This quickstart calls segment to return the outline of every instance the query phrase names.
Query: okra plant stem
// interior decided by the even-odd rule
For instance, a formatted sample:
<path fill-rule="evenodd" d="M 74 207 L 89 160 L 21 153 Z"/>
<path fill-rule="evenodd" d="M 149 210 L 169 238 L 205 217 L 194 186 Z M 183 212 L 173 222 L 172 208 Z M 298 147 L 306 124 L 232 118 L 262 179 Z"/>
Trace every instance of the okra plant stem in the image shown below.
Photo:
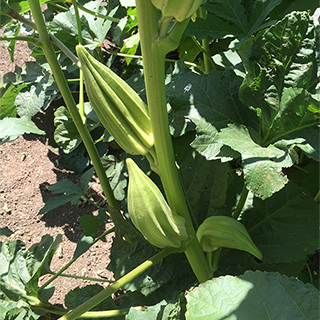
<path fill-rule="evenodd" d="M 29 0 L 30 6 L 37 29 L 39 33 L 39 37 L 38 44 L 42 49 L 46 57 L 63 98 L 70 114 L 81 137 L 94 166 L 96 172 L 98 176 L 104 193 L 110 206 L 112 206 L 121 216 L 118 204 L 114 196 L 97 150 L 90 134 L 86 126 L 84 125 L 78 110 L 63 73 L 61 69 L 54 51 L 42 14 L 41 8 L 38 0 Z"/>
<path fill-rule="evenodd" d="M 79 318 L 83 314 L 94 307 L 117 291 L 125 285 L 154 265 L 159 262 L 167 256 L 177 251 L 175 248 L 166 248 L 134 269 L 104 290 L 100 292 L 76 308 L 69 313 L 59 318 L 58 320 L 73 320 Z"/>
<path fill-rule="evenodd" d="M 182 216 L 186 219 L 186 225 L 188 233 L 192 240 L 185 253 L 192 268 L 199 282 L 204 282 L 211 278 L 211 273 L 206 259 L 199 243 L 197 240 L 188 209 L 177 169 L 171 137 L 169 130 L 169 124 L 167 111 L 165 81 L 165 59 L 168 52 L 175 49 L 179 43 L 183 31 L 187 24 L 183 22 L 172 28 L 167 36 L 168 40 L 164 38 L 160 36 L 158 25 L 156 8 L 152 4 L 150 0 L 136 0 L 136 5 L 140 38 L 140 43 L 142 52 L 143 66 L 149 113 L 151 121 L 158 163 L 159 174 L 167 197 L 168 202 L 172 211 Z M 162 26 L 160 27 L 162 36 L 164 34 Z"/>

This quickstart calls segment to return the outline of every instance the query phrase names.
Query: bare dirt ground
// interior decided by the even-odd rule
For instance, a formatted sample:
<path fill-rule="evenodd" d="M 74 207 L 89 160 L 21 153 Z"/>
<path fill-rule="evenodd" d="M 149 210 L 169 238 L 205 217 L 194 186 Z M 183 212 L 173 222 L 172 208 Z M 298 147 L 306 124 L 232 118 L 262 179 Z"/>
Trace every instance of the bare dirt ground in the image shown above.
<path fill-rule="evenodd" d="M 25 242 L 27 248 L 41 240 L 42 236 L 48 234 L 52 236 L 63 235 L 63 240 L 52 261 L 52 271 L 56 272 L 71 259 L 82 231 L 78 218 L 86 214 L 97 213 L 96 208 L 92 204 L 75 206 L 68 204 L 51 211 L 43 215 L 38 215 L 39 210 L 43 207 L 46 201 L 53 196 L 46 187 L 62 179 L 68 179 L 75 183 L 79 183 L 80 175 L 71 174 L 60 165 L 59 156 L 50 146 L 54 129 L 53 122 L 53 110 L 39 116 L 39 128 L 46 132 L 46 136 L 25 135 L 12 142 L 0 145 L 0 228 L 8 227 L 13 233 L 10 237 L 0 236 L 2 242 L 19 239 Z M 112 279 L 112 274 L 106 270 L 109 259 L 109 251 L 112 241 L 113 234 L 98 242 L 86 253 L 67 269 L 65 273 L 77 275 L 85 275 L 89 277 Z M 28 47 L 25 43 L 17 42 L 15 53 L 15 63 L 11 63 L 8 52 L 3 41 L 0 41 L 0 80 L 6 72 L 14 71 L 14 64 L 21 66 L 25 61 L 30 60 Z M 61 277 L 53 282 L 56 287 L 54 296 L 49 300 L 53 303 L 63 304 L 64 295 L 77 286 L 84 286 L 92 282 L 83 280 Z M 100 190 L 98 181 L 93 188 L 94 200 L 100 201 L 103 197 Z M 45 276 L 41 281 L 42 284 L 49 276 Z M 113 224 L 106 224 L 106 229 L 110 228 Z"/>

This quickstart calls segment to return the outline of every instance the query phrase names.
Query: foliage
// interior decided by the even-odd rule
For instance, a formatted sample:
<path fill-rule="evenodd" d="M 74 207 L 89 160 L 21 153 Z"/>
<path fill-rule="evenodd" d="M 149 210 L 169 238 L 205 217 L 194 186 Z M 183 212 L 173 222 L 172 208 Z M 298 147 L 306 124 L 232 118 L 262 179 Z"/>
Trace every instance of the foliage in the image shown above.
<path fill-rule="evenodd" d="M 6 26 L 3 38 L 12 52 L 19 32 L 24 29 L 36 62 L 30 62 L 3 77 L 1 84 L 0 144 L 11 141 L 25 133 L 45 134 L 31 121 L 40 109 L 55 108 L 55 145 L 63 155 L 64 164 L 69 170 L 83 172 L 80 187 L 64 179 L 50 186 L 50 192 L 60 195 L 48 201 L 38 214 L 42 214 L 68 202 L 76 204 L 86 196 L 94 170 L 99 178 L 109 205 L 99 209 L 98 216 L 86 216 L 79 219 L 83 232 L 71 263 L 102 237 L 97 235 L 107 216 L 114 221 L 116 234 L 111 250 L 109 268 L 117 281 L 107 289 L 95 285 L 71 291 L 65 297 L 65 309 L 53 306 L 47 301 L 55 291 L 50 279 L 45 285 L 39 286 L 39 277 L 47 273 L 59 277 L 49 270 L 51 259 L 61 239 L 47 236 L 27 250 L 21 241 L 0 242 L 0 319 L 37 319 L 44 313 L 60 314 L 63 320 L 82 315 L 93 318 L 118 316 L 130 319 L 319 319 L 319 307 L 319 133 L 319 12 L 311 1 L 261 0 L 204 0 L 200 12 L 184 25 L 161 18 L 161 9 L 146 15 L 148 19 L 157 18 L 155 23 L 159 36 L 146 55 L 144 44 L 153 26 L 148 24 L 148 30 L 141 25 L 141 1 L 110 1 L 107 5 L 94 1 L 82 1 L 78 3 L 40 1 L 49 4 L 45 16 L 61 75 L 71 81 L 62 85 L 77 93 L 80 89 L 79 101 L 73 102 L 74 109 L 61 89 L 61 81 L 46 48 L 42 46 L 26 17 L 29 9 L 36 19 L 34 4 L 39 1 L 1 0 L 1 25 Z M 156 152 L 132 156 L 123 151 L 100 121 L 88 98 L 83 104 L 75 47 L 80 42 L 95 57 L 124 79 L 148 104 Z M 128 173 L 125 162 L 129 156 L 154 183 L 157 192 L 164 195 L 173 214 L 182 216 L 189 238 L 178 248 L 159 249 L 148 242 L 142 227 L 141 233 L 131 224 L 127 200 Z M 246 228 L 245 235 L 264 257 L 260 261 L 247 252 L 236 250 L 230 245 L 204 254 L 194 232 L 213 216 L 232 217 Z M 121 296 L 121 306 L 116 306 L 109 296 L 121 288 L 126 291 Z M 154 112 L 159 102 L 164 108 L 164 117 Z M 199 280 L 206 273 L 204 264 L 216 272 Z M 155 82 L 150 78 L 149 60 L 155 73 Z M 10 230 L 1 227 L 0 235 L 10 235 Z M 224 228 L 215 226 L 215 237 Z M 146 194 L 146 200 L 156 207 L 155 202 Z M 164 133 L 160 127 L 169 120 Z M 117 55 L 126 59 L 120 65 Z M 75 110 L 84 116 L 77 120 Z M 135 181 L 137 193 L 141 182 Z M 160 9 L 162 1 L 154 1 Z M 169 38 L 179 32 L 179 38 Z M 71 315 L 63 315 L 73 308 Z"/>

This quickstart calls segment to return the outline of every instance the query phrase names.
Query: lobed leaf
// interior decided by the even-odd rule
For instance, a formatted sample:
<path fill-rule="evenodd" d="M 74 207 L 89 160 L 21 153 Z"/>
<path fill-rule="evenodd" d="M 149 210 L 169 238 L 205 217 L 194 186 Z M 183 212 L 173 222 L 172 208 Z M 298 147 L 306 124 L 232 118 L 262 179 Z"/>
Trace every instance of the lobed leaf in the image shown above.
<path fill-rule="evenodd" d="M 293 183 L 289 183 L 284 189 L 264 201 L 256 198 L 253 201 L 253 207 L 243 213 L 244 223 L 253 241 L 262 252 L 264 262 L 271 263 L 278 263 L 280 262 L 287 263 L 304 259 L 309 255 L 314 253 L 318 249 L 319 243 L 319 209 L 318 205 L 313 198 Z"/>

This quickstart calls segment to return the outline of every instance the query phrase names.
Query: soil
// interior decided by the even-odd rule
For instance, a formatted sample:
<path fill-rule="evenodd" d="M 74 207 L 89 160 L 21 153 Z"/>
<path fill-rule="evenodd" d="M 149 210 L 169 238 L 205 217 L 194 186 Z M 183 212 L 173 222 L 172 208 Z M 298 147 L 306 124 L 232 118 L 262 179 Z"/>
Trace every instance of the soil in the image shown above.
<path fill-rule="evenodd" d="M 19 239 L 25 243 L 27 248 L 41 240 L 42 236 L 47 234 L 54 236 L 61 234 L 63 240 L 53 258 L 51 266 L 53 272 L 56 272 L 70 260 L 71 260 L 78 241 L 81 235 L 82 229 L 78 221 L 79 217 L 88 214 L 97 214 L 97 208 L 90 204 L 81 203 L 77 206 L 67 204 L 49 212 L 43 215 L 38 215 L 39 210 L 43 207 L 46 201 L 54 196 L 48 190 L 48 186 L 62 179 L 67 179 L 79 184 L 81 175 L 70 174 L 61 164 L 59 154 L 50 147 L 53 137 L 53 110 L 40 114 L 37 118 L 37 126 L 47 134 L 43 136 L 35 135 L 25 135 L 12 142 L 0 145 L 0 228 L 8 227 L 13 233 L 10 237 L 0 236 L 2 242 Z M 103 279 L 112 279 L 112 273 L 106 270 L 109 259 L 109 252 L 112 242 L 113 233 L 99 241 L 66 270 L 65 273 Z M 29 50 L 26 43 L 20 42 L 16 44 L 14 64 L 11 63 L 4 41 L 0 41 L 0 81 L 4 74 L 14 70 L 14 65 L 22 66 L 24 62 L 32 59 L 29 55 Z M 64 296 L 71 290 L 79 286 L 82 287 L 93 282 L 86 280 L 73 279 L 60 276 L 54 283 L 56 290 L 49 302 L 63 304 Z M 101 193 L 98 180 L 94 178 L 96 183 L 93 187 L 90 195 L 96 202 L 100 202 L 104 199 Z M 44 283 L 50 276 L 45 276 L 41 279 L 40 284 Z M 105 229 L 111 228 L 112 224 L 107 222 Z"/>

